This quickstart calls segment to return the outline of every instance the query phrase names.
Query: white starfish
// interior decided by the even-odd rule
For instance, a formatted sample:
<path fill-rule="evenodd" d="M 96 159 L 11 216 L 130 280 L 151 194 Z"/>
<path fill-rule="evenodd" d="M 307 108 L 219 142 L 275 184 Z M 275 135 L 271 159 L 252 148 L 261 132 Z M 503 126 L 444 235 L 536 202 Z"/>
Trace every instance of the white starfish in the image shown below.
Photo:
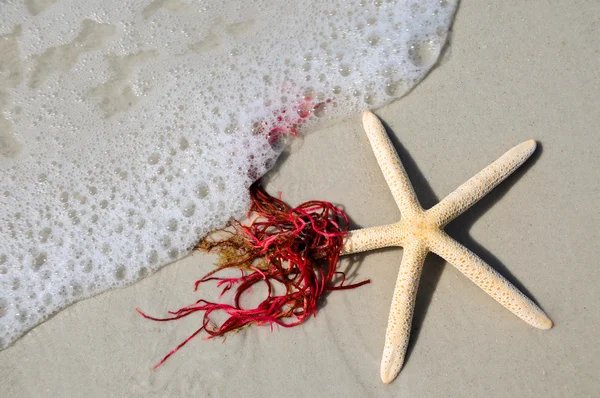
<path fill-rule="evenodd" d="M 402 246 L 404 250 L 390 311 L 380 372 L 383 383 L 390 383 L 398 374 L 403 364 L 409 339 L 417 289 L 425 258 L 430 250 L 454 266 L 493 298 L 524 321 L 537 328 L 548 329 L 552 327 L 552 322 L 541 309 L 497 272 L 477 256 L 445 233 L 443 229 L 449 222 L 464 212 L 513 172 L 529 158 L 536 148 L 535 140 L 530 140 L 514 147 L 469 180 L 429 210 L 424 210 L 420 205 L 404 168 L 379 119 L 371 111 L 363 114 L 363 125 L 386 181 L 401 212 L 401 220 L 393 224 L 350 231 L 341 254 L 349 254 L 391 246 Z"/>

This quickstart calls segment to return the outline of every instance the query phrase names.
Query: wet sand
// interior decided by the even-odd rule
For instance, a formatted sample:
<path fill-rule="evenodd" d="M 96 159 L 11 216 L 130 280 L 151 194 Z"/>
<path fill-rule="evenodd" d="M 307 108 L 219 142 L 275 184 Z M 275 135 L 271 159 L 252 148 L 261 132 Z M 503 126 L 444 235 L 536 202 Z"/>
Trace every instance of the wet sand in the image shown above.
<path fill-rule="evenodd" d="M 343 260 L 342 267 L 351 267 L 354 280 L 371 279 L 371 285 L 330 295 L 316 318 L 294 329 L 251 328 L 227 338 L 225 343 L 196 339 L 155 373 L 150 366 L 199 326 L 198 318 L 162 325 L 144 320 L 133 311 L 137 305 L 156 315 L 194 300 L 192 281 L 212 268 L 213 257 L 197 254 L 171 265 L 135 285 L 77 303 L 35 329 L 0 354 L 0 379 L 4 396 L 270 396 L 465 396 L 593 396 L 600 390 L 599 315 L 596 308 L 600 295 L 597 286 L 600 274 L 594 250 L 599 240 L 598 179 L 600 66 L 600 4 L 593 2 L 559 3 L 536 1 L 525 4 L 513 0 L 491 5 L 462 1 L 457 14 L 450 45 L 439 66 L 407 97 L 377 112 L 389 129 L 423 206 L 428 208 L 511 147 L 533 137 L 540 146 L 529 162 L 468 212 L 449 225 L 449 232 L 537 301 L 556 324 L 549 332 L 533 329 L 508 312 L 448 264 L 433 255 L 428 256 L 420 287 L 408 359 L 399 377 L 390 385 L 382 385 L 378 375 L 389 305 L 403 249 L 386 249 Z M 282 192 L 287 203 L 297 204 L 310 199 L 322 199 L 343 205 L 357 228 L 397 221 L 400 215 L 379 170 L 357 116 L 298 140 L 266 179 L 269 192 Z"/>

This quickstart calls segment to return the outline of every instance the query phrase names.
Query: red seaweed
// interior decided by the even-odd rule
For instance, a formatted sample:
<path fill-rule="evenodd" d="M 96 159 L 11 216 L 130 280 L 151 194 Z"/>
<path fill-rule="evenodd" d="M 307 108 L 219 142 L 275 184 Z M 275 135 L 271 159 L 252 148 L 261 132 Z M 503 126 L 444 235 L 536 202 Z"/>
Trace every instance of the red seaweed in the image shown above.
<path fill-rule="evenodd" d="M 213 302 L 201 299 L 176 311 L 168 311 L 169 317 L 159 318 L 146 315 L 139 309 L 135 309 L 145 318 L 160 322 L 177 320 L 197 312 L 204 312 L 202 326 L 166 355 L 153 369 L 157 368 L 195 336 L 203 331 L 211 338 L 222 336 L 229 332 L 236 331 L 251 324 L 268 325 L 273 329 L 274 324 L 287 328 L 300 325 L 312 315 L 316 316 L 319 298 L 329 291 L 355 288 L 371 282 L 367 280 L 355 284 L 345 285 L 345 273 L 335 270 L 348 228 L 348 218 L 343 210 L 326 201 L 309 201 L 293 209 L 281 200 L 271 196 L 256 182 L 250 187 L 251 207 L 248 214 L 249 224 L 245 225 L 233 220 L 228 227 L 210 235 L 199 243 L 196 249 L 219 254 L 217 268 L 195 282 L 195 291 L 204 283 L 215 280 L 222 295 L 231 290 L 233 294 L 233 304 Z M 256 308 L 244 308 L 240 302 L 242 295 L 250 292 L 251 288 L 258 283 L 266 284 L 268 295 Z M 241 273 L 239 277 L 227 277 L 217 276 L 220 272 L 232 268 L 239 268 Z M 223 311 L 228 318 L 218 325 L 210 316 L 214 311 Z M 285 289 L 280 295 L 274 291 L 277 285 Z M 334 281 L 336 275 L 341 277 L 339 284 Z"/>

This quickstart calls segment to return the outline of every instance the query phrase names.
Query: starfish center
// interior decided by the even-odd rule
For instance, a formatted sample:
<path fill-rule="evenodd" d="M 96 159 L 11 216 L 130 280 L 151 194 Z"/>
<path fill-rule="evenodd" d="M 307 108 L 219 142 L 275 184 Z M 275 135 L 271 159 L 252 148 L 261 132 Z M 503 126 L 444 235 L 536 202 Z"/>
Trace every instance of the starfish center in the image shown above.
<path fill-rule="evenodd" d="M 400 229 L 405 237 L 407 242 L 417 242 L 428 247 L 428 237 L 440 230 L 439 226 L 432 221 L 424 212 L 410 217 L 403 217 L 398 224 L 399 229 Z"/>

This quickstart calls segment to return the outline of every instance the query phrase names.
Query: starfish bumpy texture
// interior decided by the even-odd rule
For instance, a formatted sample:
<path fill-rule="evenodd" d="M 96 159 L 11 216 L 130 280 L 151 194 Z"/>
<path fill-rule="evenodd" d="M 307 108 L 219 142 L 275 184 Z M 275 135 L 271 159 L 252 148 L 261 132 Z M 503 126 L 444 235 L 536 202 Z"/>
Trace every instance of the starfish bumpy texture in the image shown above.
<path fill-rule="evenodd" d="M 552 322 L 541 309 L 508 281 L 476 255 L 442 231 L 446 225 L 473 205 L 524 163 L 536 149 L 534 139 L 517 145 L 454 191 L 432 208 L 425 211 L 420 205 L 404 168 L 379 119 L 371 111 L 363 114 L 363 124 L 379 165 L 401 213 L 401 219 L 398 223 L 350 231 L 341 254 L 351 254 L 391 246 L 402 246 L 404 250 L 389 315 L 380 373 L 383 383 L 390 383 L 400 371 L 403 364 L 409 339 L 417 289 L 426 254 L 431 251 L 450 263 L 493 298 L 518 317 L 536 328 L 547 329 L 552 328 Z"/>

